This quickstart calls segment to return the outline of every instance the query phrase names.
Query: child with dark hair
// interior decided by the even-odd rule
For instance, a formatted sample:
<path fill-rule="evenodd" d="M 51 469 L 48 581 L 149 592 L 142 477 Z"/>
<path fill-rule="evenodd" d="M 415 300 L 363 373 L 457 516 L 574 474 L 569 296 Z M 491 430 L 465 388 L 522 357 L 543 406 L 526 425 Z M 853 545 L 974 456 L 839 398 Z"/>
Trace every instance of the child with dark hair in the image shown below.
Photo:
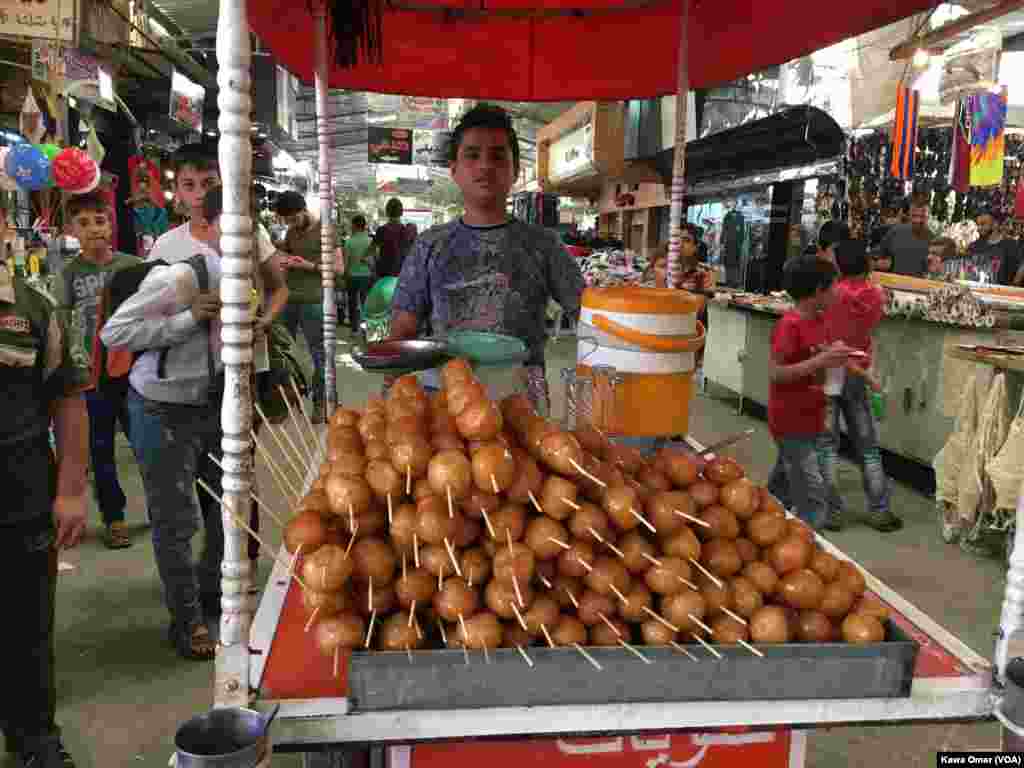
<path fill-rule="evenodd" d="M 826 523 L 827 491 L 819 454 L 819 440 L 825 429 L 826 407 L 823 380 L 826 369 L 845 364 L 851 350 L 843 343 L 826 345 L 826 333 L 823 315 L 830 301 L 835 271 L 832 266 L 813 257 L 795 261 L 784 274 L 784 286 L 797 305 L 778 321 L 773 331 L 771 345 L 768 423 L 778 449 L 778 458 L 769 481 L 769 489 L 778 497 L 789 501 L 800 518 L 817 530 Z"/>
<path fill-rule="evenodd" d="M 882 289 L 870 280 L 868 258 L 864 241 L 847 239 L 836 246 L 836 258 L 841 275 L 833 290 L 833 298 L 825 314 L 826 341 L 846 345 L 856 352 L 843 367 L 831 372 L 829 377 L 835 388 L 827 391 L 829 401 L 827 430 L 823 443 L 823 470 L 830 488 L 834 488 L 836 457 L 840 433 L 840 413 L 843 418 L 861 470 L 864 491 L 869 506 L 866 523 L 880 532 L 891 532 L 902 528 L 902 521 L 891 513 L 889 487 L 881 459 L 877 427 L 871 407 L 870 393 L 874 380 L 870 373 L 873 349 L 872 334 L 883 318 L 885 298 Z M 830 509 L 827 527 L 831 530 L 840 530 L 844 515 L 843 505 L 837 494 L 830 493 Z"/>
<path fill-rule="evenodd" d="M 112 250 L 112 219 L 107 203 L 97 192 L 71 197 L 66 206 L 69 233 L 80 242 L 80 253 L 63 270 L 56 288 L 58 304 L 70 325 L 80 329 L 86 352 L 91 356 L 97 329 L 97 313 L 101 295 L 108 281 L 117 270 L 141 263 L 140 258 Z M 125 521 L 126 497 L 119 482 L 115 453 L 115 443 L 118 423 L 125 435 L 130 433 L 126 393 L 101 392 L 96 385 L 99 371 L 91 371 L 90 387 L 85 393 L 90 426 L 89 435 L 91 464 L 96 502 L 104 523 L 106 546 L 111 549 L 125 548 L 131 545 Z"/>

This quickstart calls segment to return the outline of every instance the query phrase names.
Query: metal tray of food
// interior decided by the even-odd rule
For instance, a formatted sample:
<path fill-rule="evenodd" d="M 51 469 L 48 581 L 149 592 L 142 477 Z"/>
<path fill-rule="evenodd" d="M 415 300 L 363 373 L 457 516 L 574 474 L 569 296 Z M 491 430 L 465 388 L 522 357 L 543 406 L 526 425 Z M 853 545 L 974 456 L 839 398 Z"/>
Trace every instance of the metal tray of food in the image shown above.
<path fill-rule="evenodd" d="M 758 645 L 762 658 L 739 646 L 712 646 L 723 658 L 717 659 L 699 645 L 686 646 L 697 662 L 670 647 L 638 646 L 647 663 L 623 648 L 586 647 L 593 662 L 572 648 L 528 648 L 531 667 L 516 649 L 501 649 L 487 653 L 444 650 L 406 653 L 356 652 L 351 656 L 348 674 L 350 699 L 355 711 L 466 709 L 493 707 L 701 701 L 742 701 L 804 699 L 895 698 L 909 696 L 919 645 L 892 622 L 886 622 L 886 641 L 865 646 L 835 643 Z"/>
<path fill-rule="evenodd" d="M 446 343 L 438 340 L 396 340 L 371 343 L 362 348 L 355 349 L 352 354 L 353 359 L 364 369 L 400 371 L 405 372 L 429 369 L 438 365 L 448 359 L 449 351 Z"/>

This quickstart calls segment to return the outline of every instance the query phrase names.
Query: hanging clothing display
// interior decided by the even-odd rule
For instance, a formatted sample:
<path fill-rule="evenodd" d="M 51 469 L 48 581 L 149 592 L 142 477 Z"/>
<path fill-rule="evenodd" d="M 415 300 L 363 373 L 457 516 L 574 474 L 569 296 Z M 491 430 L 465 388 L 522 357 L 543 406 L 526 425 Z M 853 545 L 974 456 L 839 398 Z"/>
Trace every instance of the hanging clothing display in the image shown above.
<path fill-rule="evenodd" d="M 1004 164 L 1005 140 L 1005 126 L 1007 111 L 1007 103 L 1005 94 L 982 93 L 969 96 L 968 103 L 971 115 L 970 120 L 971 135 L 970 164 L 970 185 L 979 187 L 994 186 L 1002 183 Z"/>
<path fill-rule="evenodd" d="M 898 179 L 912 179 L 914 172 L 915 150 L 917 144 L 918 118 L 920 98 L 919 92 L 900 85 L 898 89 L 896 113 L 892 139 L 891 170 L 892 176 Z"/>
<path fill-rule="evenodd" d="M 970 113 L 966 99 L 962 99 L 957 103 L 953 131 L 949 176 L 950 187 L 955 191 L 963 194 L 968 191 L 970 184 L 971 149 L 970 138 L 971 134 L 970 121 Z"/>

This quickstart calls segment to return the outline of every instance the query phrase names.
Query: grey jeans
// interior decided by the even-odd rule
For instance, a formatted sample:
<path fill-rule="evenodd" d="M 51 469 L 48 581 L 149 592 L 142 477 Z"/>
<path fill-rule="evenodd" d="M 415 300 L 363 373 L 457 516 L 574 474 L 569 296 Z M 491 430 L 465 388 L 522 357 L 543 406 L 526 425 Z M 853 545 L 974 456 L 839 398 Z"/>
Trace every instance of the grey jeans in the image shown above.
<path fill-rule="evenodd" d="M 787 507 L 792 507 L 799 518 L 817 530 L 822 528 L 826 522 L 827 494 L 822 468 L 820 439 L 816 436 L 796 437 L 775 438 L 779 454 L 768 483 L 768 490 Z"/>
<path fill-rule="evenodd" d="M 187 631 L 203 619 L 200 596 L 216 597 L 220 589 L 220 567 L 224 549 L 224 534 L 219 504 L 202 491 L 197 498 L 196 478 L 202 478 L 217 494 L 221 493 L 221 473 L 207 455 L 221 456 L 219 408 L 160 403 L 146 399 L 133 390 L 128 395 L 132 443 L 139 463 L 152 525 L 152 540 L 157 565 L 174 629 L 179 632 Z M 193 562 L 192 539 L 199 529 L 201 519 L 205 528 L 204 546 L 198 563 Z"/>

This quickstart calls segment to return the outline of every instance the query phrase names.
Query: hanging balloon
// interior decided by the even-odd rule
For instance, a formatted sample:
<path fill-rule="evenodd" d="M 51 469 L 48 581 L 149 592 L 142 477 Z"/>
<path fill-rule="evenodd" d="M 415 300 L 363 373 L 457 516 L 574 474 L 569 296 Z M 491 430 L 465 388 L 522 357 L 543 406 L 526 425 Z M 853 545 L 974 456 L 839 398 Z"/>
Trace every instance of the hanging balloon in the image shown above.
<path fill-rule="evenodd" d="M 58 145 L 51 143 L 43 144 L 38 147 L 41 150 L 48 160 L 52 161 L 62 150 Z"/>
<path fill-rule="evenodd" d="M 46 187 L 49 178 L 50 162 L 40 150 L 29 144 L 18 144 L 11 147 L 5 159 L 5 170 L 16 182 L 20 188 L 30 191 L 35 191 Z"/>
<path fill-rule="evenodd" d="M 53 168 L 54 180 L 59 187 L 73 194 L 82 194 L 95 188 L 99 184 L 100 172 L 94 160 L 83 150 L 76 148 L 68 148 L 61 151 L 53 160 Z"/>

